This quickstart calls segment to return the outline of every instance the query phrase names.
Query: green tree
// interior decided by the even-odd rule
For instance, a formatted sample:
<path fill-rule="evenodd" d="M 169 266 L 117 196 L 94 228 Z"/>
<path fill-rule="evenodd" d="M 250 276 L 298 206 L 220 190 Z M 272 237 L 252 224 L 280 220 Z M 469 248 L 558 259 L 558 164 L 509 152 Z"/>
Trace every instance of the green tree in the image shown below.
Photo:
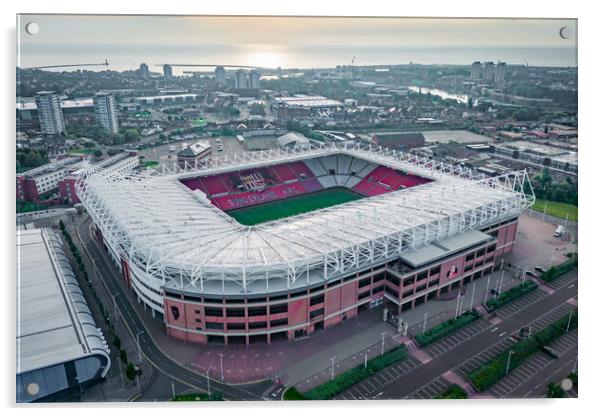
<path fill-rule="evenodd" d="M 98 149 L 96 149 L 93 154 L 94 154 L 94 156 L 98 158 L 102 156 L 103 154 L 102 150 Z"/>
<path fill-rule="evenodd" d="M 140 137 L 140 132 L 136 129 L 126 129 L 123 133 L 125 142 L 132 142 L 138 140 Z"/>
<path fill-rule="evenodd" d="M 124 350 L 120 350 L 120 357 L 121 361 L 125 364 L 128 362 L 127 357 L 127 352 Z"/>

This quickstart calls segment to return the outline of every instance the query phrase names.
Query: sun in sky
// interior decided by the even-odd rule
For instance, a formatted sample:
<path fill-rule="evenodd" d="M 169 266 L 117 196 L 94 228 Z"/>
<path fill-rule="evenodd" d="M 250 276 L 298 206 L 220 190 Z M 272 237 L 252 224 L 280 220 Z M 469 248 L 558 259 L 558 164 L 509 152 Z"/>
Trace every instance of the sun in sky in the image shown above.
<path fill-rule="evenodd" d="M 255 53 L 250 53 L 249 57 L 247 58 L 247 62 L 249 65 L 262 67 L 267 68 L 274 68 L 281 67 L 285 66 L 283 57 L 280 53 L 274 52 L 259 52 Z"/>

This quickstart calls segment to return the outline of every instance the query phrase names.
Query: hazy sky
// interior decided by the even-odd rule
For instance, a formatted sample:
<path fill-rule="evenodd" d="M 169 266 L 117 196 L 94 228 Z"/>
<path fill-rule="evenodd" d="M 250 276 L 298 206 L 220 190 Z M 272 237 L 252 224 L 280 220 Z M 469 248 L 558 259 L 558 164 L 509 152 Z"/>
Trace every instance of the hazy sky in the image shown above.
<path fill-rule="evenodd" d="M 323 61 L 325 67 L 333 64 L 332 60 L 343 60 L 338 64 L 347 64 L 356 55 L 356 64 L 395 63 L 417 62 L 422 63 L 460 63 L 451 61 L 468 59 L 489 60 L 503 59 L 522 63 L 530 57 L 540 65 L 576 65 L 576 20 L 498 19 L 339 18 L 255 17 L 118 16 L 22 15 L 19 23 L 21 46 L 21 67 L 71 62 L 71 59 L 89 59 L 98 56 L 94 61 L 107 59 L 120 67 L 134 65 L 142 59 L 150 64 L 171 63 L 210 63 L 247 64 L 266 66 L 317 66 Z M 40 25 L 39 34 L 27 35 L 23 29 L 30 20 Z M 566 41 L 559 36 L 559 29 L 564 26 L 570 27 L 574 36 Z M 449 57 L 442 51 L 450 50 Z M 414 49 L 416 58 L 411 58 Z"/>

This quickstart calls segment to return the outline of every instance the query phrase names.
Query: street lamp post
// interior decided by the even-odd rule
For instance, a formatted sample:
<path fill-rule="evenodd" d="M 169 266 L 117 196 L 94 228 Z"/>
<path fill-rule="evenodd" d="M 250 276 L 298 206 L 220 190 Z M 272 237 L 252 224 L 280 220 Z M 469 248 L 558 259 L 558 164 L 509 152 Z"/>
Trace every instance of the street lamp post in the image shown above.
<path fill-rule="evenodd" d="M 136 338 L 138 351 L 138 358 L 139 364 L 142 364 L 141 352 L 140 341 L 139 336 L 144 333 L 144 329 L 136 334 Z"/>
<path fill-rule="evenodd" d="M 365 354 L 364 361 L 364 368 L 367 368 L 368 357 L 366 352 Z"/>
<path fill-rule="evenodd" d="M 460 300 L 460 293 L 459 291 L 457 298 L 457 302 L 455 312 L 454 318 L 457 318 L 459 312 Z"/>
<path fill-rule="evenodd" d="M 489 290 L 491 274 L 489 274 L 487 278 L 487 283 L 486 287 L 484 303 L 488 302 L 487 301 Z"/>
<path fill-rule="evenodd" d="M 573 311 L 571 311 L 569 315 L 569 316 L 567 324 L 566 331 L 564 332 L 568 332 L 569 330 L 572 317 Z"/>
<path fill-rule="evenodd" d="M 334 364 L 336 357 L 332 357 L 331 359 L 330 357 L 331 363 L 331 380 L 335 379 L 334 378 Z"/>
<path fill-rule="evenodd" d="M 117 321 L 118 317 L 118 313 L 116 301 L 116 297 L 117 297 L 121 294 L 117 293 L 112 295 L 112 299 L 114 308 L 115 321 Z"/>
<path fill-rule="evenodd" d="M 524 286 L 526 279 L 526 268 L 522 268 L 521 270 L 522 274 L 522 283 Z"/>
<path fill-rule="evenodd" d="M 499 287 L 498 294 L 497 296 L 499 297 L 501 295 L 502 291 L 503 283 L 505 272 L 505 270 L 502 270 L 502 275 L 501 275 Z"/>
<path fill-rule="evenodd" d="M 429 313 L 427 311 L 424 315 L 424 319 L 422 332 L 424 335 L 426 328 L 427 318 Z"/>
<path fill-rule="evenodd" d="M 471 296 L 470 310 L 472 311 L 474 306 L 474 301 L 476 286 L 476 282 L 473 281 L 473 288 Z"/>
<path fill-rule="evenodd" d="M 172 399 L 175 398 L 176 395 L 175 390 L 175 385 L 173 380 L 171 381 L 172 395 Z"/>
<path fill-rule="evenodd" d="M 206 373 L 207 387 L 207 391 L 208 395 L 211 395 L 210 379 L 209 376 L 209 369 L 208 367 Z"/>
<path fill-rule="evenodd" d="M 223 353 L 218 353 L 218 355 L 220 359 L 220 366 L 221 376 L 221 380 L 224 381 L 224 376 L 223 359 Z"/>
<path fill-rule="evenodd" d="M 547 209 L 547 205 L 549 204 L 546 202 L 544 207 L 543 216 L 543 221 L 545 222 L 546 215 Z"/>
<path fill-rule="evenodd" d="M 514 351 L 510 350 L 508 356 L 507 364 L 505 374 L 507 375 L 509 371 L 510 366 L 511 356 L 513 352 Z"/>
<path fill-rule="evenodd" d="M 384 332 L 382 333 L 381 334 L 381 356 L 384 355 L 384 345 L 385 337 L 386 333 Z"/>

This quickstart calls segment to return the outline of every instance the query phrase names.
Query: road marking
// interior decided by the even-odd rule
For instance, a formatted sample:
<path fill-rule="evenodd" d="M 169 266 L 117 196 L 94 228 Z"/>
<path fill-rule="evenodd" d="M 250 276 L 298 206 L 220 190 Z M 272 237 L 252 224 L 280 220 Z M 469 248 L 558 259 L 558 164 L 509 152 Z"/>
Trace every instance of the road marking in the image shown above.
<path fill-rule="evenodd" d="M 503 337 L 506 333 L 507 332 L 503 332 L 499 334 L 499 337 Z"/>
<path fill-rule="evenodd" d="M 498 329 L 499 331 L 499 327 L 494 327 L 490 332 L 492 333 L 497 331 Z"/>

